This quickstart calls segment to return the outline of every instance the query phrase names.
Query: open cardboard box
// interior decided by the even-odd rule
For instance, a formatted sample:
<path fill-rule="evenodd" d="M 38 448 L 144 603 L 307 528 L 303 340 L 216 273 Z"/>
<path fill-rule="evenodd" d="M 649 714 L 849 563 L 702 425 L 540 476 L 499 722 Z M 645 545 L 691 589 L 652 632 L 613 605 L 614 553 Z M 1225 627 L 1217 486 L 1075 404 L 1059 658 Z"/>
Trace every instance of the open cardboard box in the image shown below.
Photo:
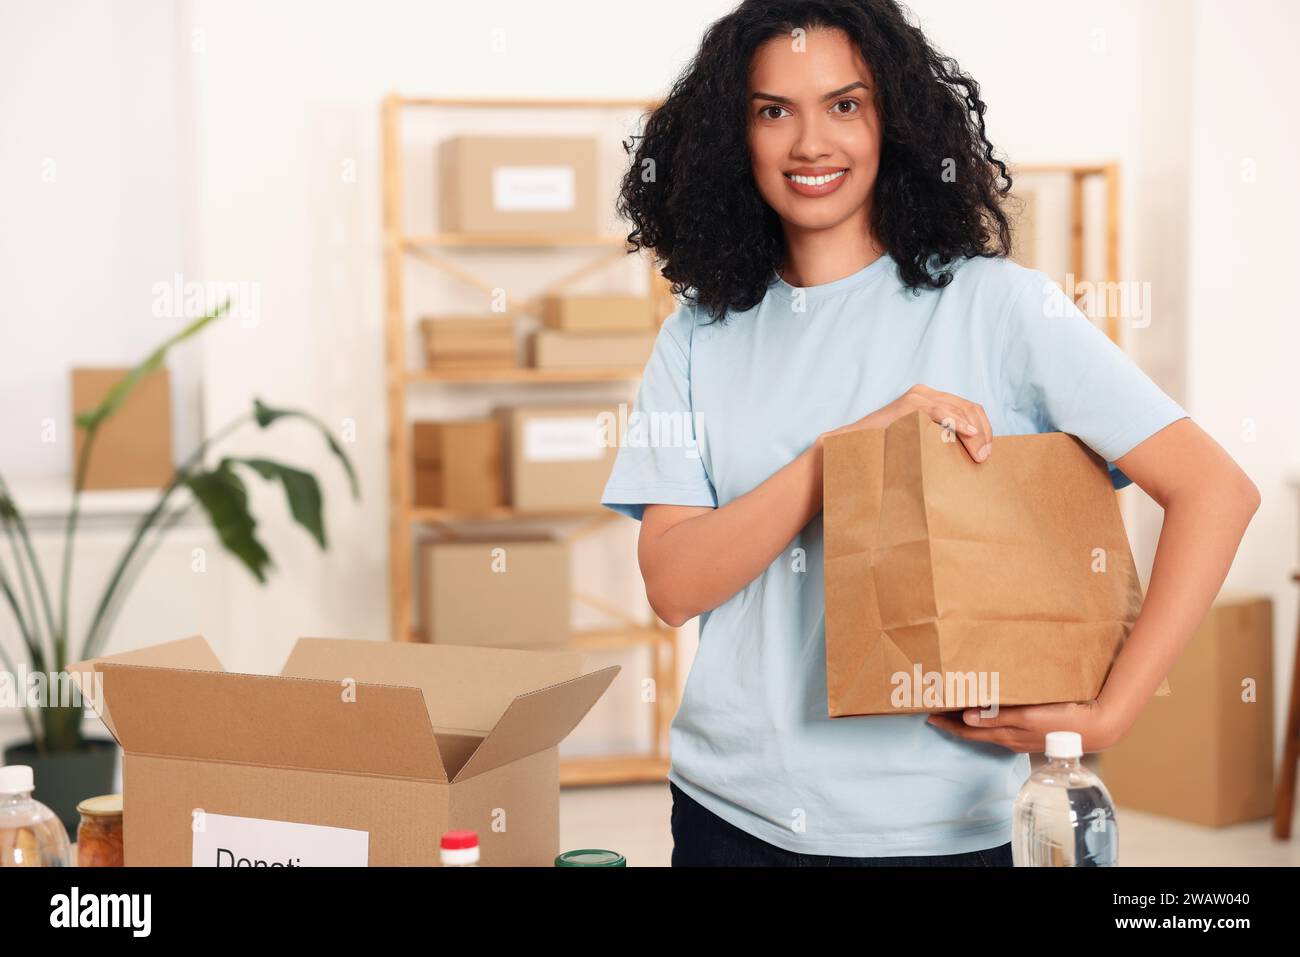
<path fill-rule="evenodd" d="M 448 829 L 477 830 L 483 865 L 551 865 L 558 852 L 558 745 L 611 684 L 618 666 L 584 674 L 581 654 L 315 638 L 299 638 L 279 676 L 227 673 L 203 637 L 194 637 L 70 666 L 68 671 L 123 748 L 124 848 L 126 866 L 180 866 L 437 865 L 440 835 Z"/>

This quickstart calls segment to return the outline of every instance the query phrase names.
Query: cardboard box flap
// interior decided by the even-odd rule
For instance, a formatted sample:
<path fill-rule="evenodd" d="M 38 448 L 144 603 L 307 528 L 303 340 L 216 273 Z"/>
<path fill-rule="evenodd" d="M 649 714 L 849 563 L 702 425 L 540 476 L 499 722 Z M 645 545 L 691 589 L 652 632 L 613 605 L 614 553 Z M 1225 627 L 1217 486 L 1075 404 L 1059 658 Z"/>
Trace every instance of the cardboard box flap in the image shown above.
<path fill-rule="evenodd" d="M 559 652 L 345 639 L 299 638 L 280 674 L 287 676 L 336 680 L 349 677 L 365 682 L 421 688 L 430 724 L 439 732 L 486 734 L 498 721 L 517 696 L 582 675 L 583 655 L 576 652 Z"/>
<path fill-rule="evenodd" d="M 114 738 L 122 743 L 109 712 L 102 690 L 94 677 L 99 665 L 107 662 L 129 664 L 136 664 L 185 669 L 224 672 L 223 665 L 202 636 L 194 636 L 144 648 L 78 662 L 67 666 L 66 671 L 85 699 L 97 713 Z"/>
<path fill-rule="evenodd" d="M 119 742 L 128 753 L 163 755 L 224 762 L 443 781 L 446 776 L 419 691 L 415 688 L 191 670 L 101 662 L 105 701 L 111 702 Z"/>
<path fill-rule="evenodd" d="M 612 666 L 549 687 L 517 696 L 509 705 L 495 726 L 454 778 L 460 781 L 556 745 L 571 732 L 609 686 L 621 666 Z"/>

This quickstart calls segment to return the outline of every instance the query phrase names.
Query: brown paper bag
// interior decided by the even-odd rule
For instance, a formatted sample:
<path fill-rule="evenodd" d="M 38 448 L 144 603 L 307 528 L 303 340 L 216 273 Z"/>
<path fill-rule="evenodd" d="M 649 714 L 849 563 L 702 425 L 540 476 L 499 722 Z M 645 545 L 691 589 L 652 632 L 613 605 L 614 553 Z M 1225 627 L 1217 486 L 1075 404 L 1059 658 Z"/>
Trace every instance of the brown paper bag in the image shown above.
<path fill-rule="evenodd" d="M 975 463 L 954 435 L 918 411 L 883 429 L 854 431 L 827 437 L 824 450 L 825 595 L 828 708 L 830 716 L 935 712 L 962 708 L 1092 700 L 1098 693 L 1141 607 L 1141 588 L 1106 463 L 1076 438 L 1064 433 L 995 437 L 993 454 L 983 463 Z"/>

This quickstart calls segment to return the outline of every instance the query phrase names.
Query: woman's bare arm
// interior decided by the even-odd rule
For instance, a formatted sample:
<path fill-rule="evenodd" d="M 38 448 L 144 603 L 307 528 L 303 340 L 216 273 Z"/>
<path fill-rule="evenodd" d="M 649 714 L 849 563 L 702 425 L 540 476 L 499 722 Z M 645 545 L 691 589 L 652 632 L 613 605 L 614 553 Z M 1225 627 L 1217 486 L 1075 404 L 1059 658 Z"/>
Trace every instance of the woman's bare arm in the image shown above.
<path fill-rule="evenodd" d="M 1098 699 L 1119 737 L 1132 725 L 1188 643 L 1221 588 L 1246 529 L 1260 502 L 1260 491 L 1222 447 L 1190 419 L 1181 419 L 1153 435 L 1115 463 L 1164 509 L 1163 523 L 1146 596 L 1136 624 L 1114 663 Z"/>
<path fill-rule="evenodd" d="M 1182 653 L 1222 586 L 1245 530 L 1261 499 L 1257 488 L 1223 448 L 1189 418 L 1183 418 L 1162 429 L 1116 460 L 1116 465 L 1164 508 L 1164 518 L 1147 593 L 1137 620 L 1095 701 L 1004 707 L 992 716 L 970 707 L 959 720 L 949 715 L 933 714 L 927 721 L 965 739 L 994 743 L 1021 752 L 1041 752 L 1046 732 L 1071 729 L 1081 733 L 1085 752 L 1104 751 L 1123 739 Z"/>
<path fill-rule="evenodd" d="M 762 572 L 822 507 L 822 448 L 820 439 L 758 487 L 719 508 L 648 504 L 644 509 L 638 545 L 638 556 L 649 602 L 659 617 L 674 628 L 704 611 L 719 606 Z"/>

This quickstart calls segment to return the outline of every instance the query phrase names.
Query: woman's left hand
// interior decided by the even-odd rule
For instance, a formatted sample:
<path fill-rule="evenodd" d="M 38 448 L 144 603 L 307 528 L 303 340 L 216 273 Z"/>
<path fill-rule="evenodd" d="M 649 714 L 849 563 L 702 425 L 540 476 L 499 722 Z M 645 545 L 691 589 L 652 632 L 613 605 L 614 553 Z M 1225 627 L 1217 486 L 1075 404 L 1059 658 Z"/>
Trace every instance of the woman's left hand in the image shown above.
<path fill-rule="evenodd" d="M 1113 717 L 1106 714 L 1100 700 L 1086 702 L 1001 707 L 995 716 L 981 717 L 981 708 L 968 708 L 963 711 L 933 714 L 927 719 L 928 723 L 966 739 L 996 744 L 1017 752 L 1040 753 L 1044 750 L 1046 734 L 1052 731 L 1075 731 L 1081 734 L 1084 753 L 1102 751 L 1116 744 L 1126 729 L 1116 729 Z"/>

